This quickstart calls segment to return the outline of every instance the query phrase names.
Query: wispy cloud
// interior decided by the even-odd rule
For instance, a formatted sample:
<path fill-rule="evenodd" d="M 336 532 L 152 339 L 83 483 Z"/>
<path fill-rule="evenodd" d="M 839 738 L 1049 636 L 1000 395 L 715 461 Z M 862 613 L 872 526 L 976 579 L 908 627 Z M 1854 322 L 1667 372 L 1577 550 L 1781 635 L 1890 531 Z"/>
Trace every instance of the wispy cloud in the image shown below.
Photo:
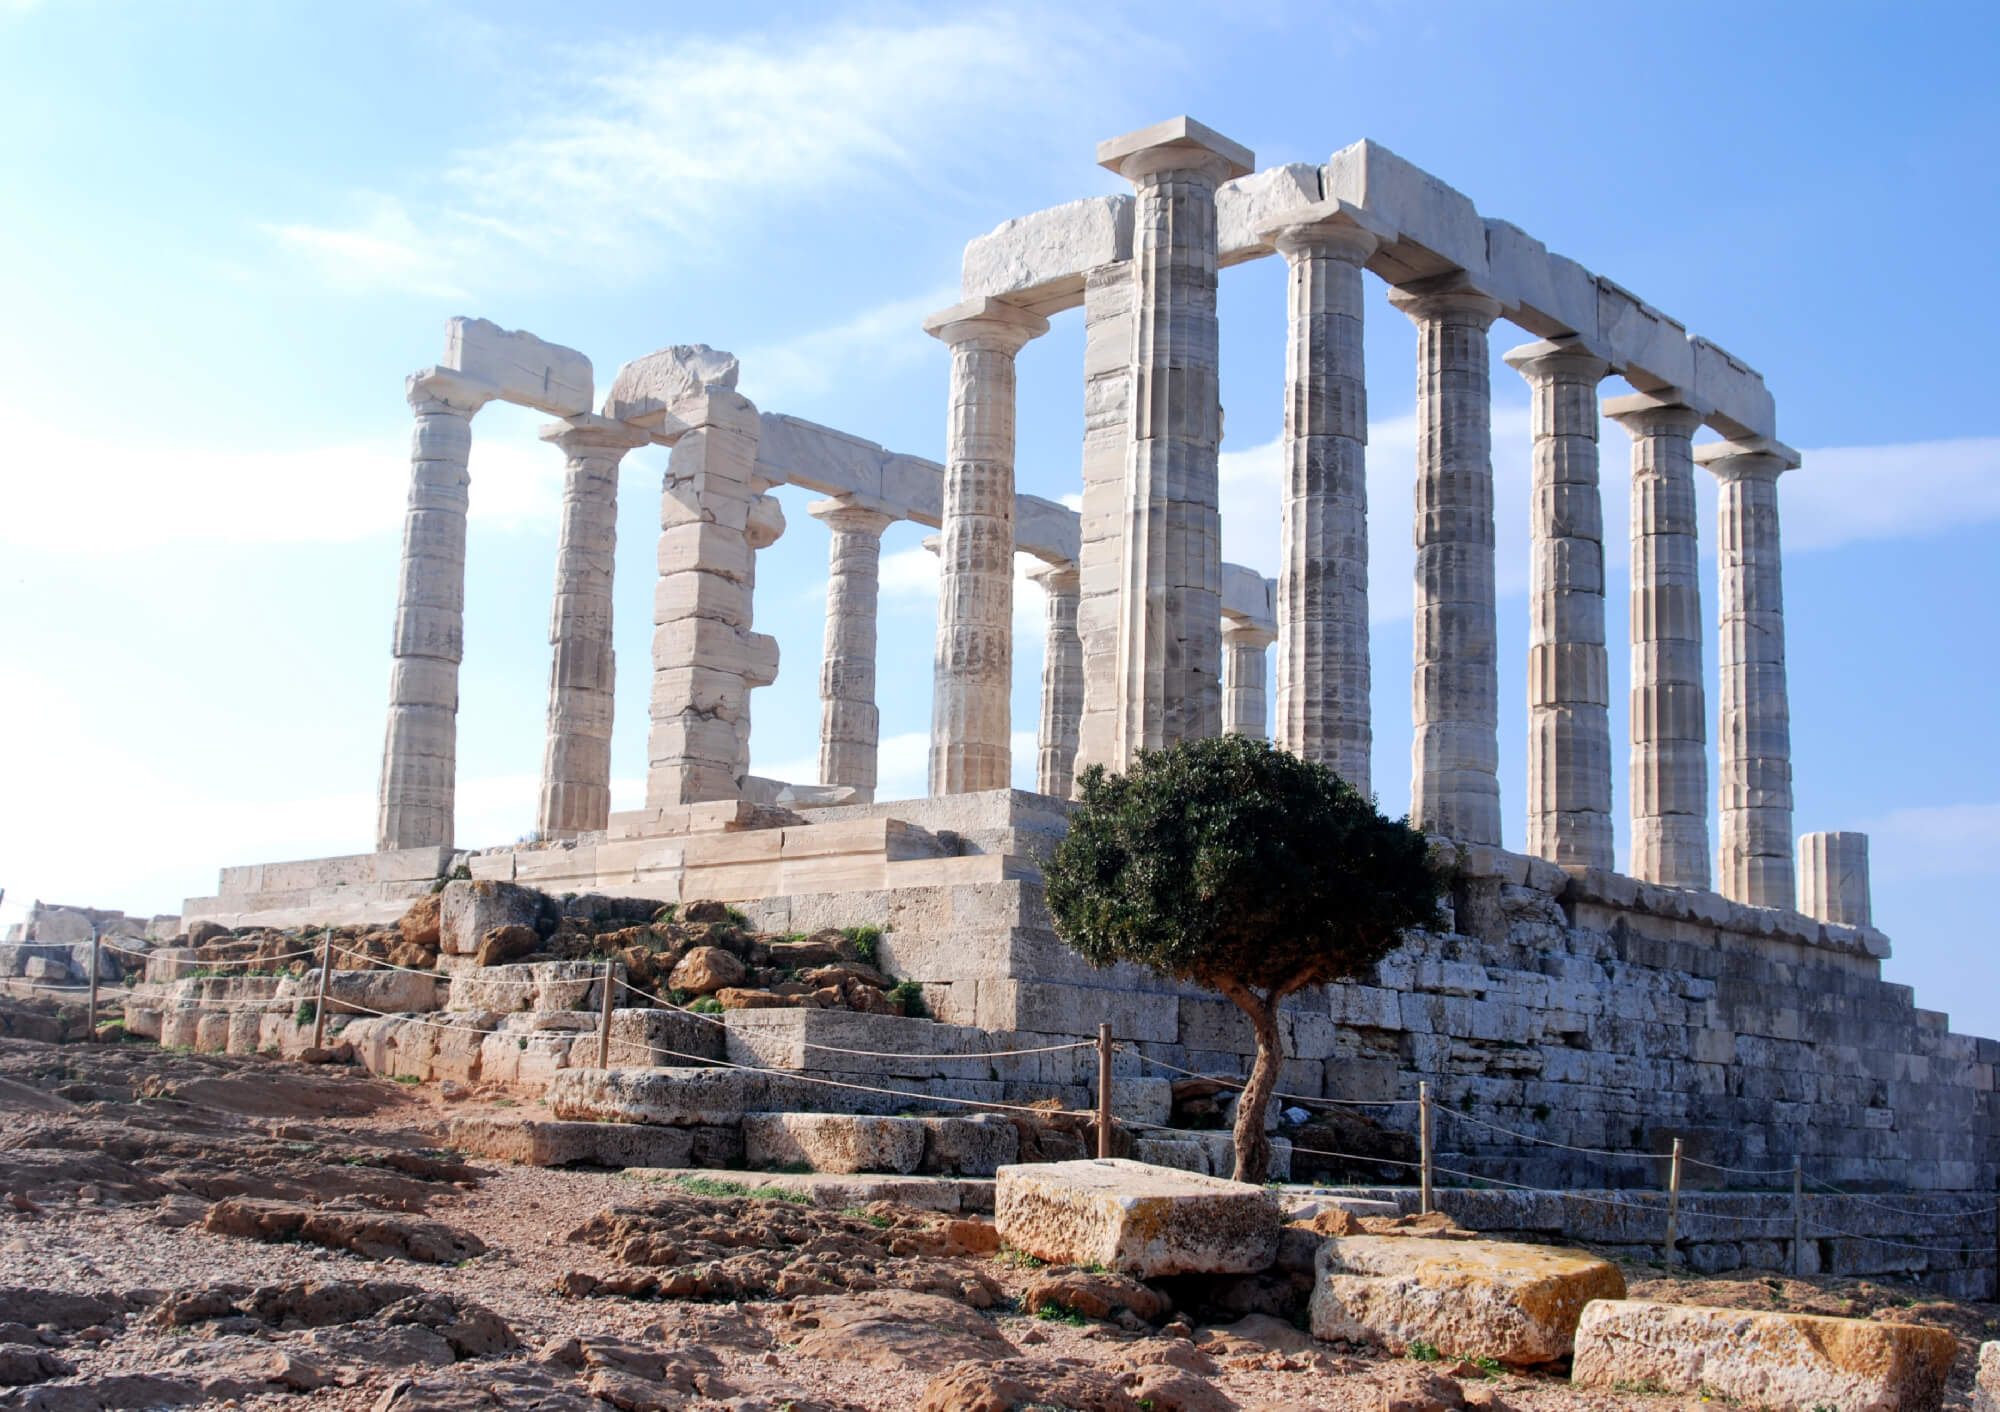
<path fill-rule="evenodd" d="M 1992 842 L 2000 833 L 2000 803 L 1965 803 L 1899 808 L 1855 826 L 1870 836 L 1870 874 L 1875 882 L 1892 882 L 1947 877 L 1958 882 L 2000 874 L 2000 861 L 1995 858 Z"/>
<path fill-rule="evenodd" d="M 743 350 L 741 391 L 764 409 L 777 411 L 818 403 L 837 388 L 851 385 L 855 366 L 866 366 L 877 379 L 913 366 L 926 357 L 941 357 L 940 346 L 921 330 L 923 317 L 958 301 L 956 288 L 944 288 L 875 305 L 832 327 L 812 330 L 782 341 Z"/>
<path fill-rule="evenodd" d="M 2000 518 L 2000 436 L 1803 451 L 1803 466 L 1781 480 L 1782 533 L 1786 550 L 1793 552 L 1835 548 L 1849 543 L 1913 537 Z"/>
<path fill-rule="evenodd" d="M 725 250 L 753 221 L 797 219 L 802 210 L 851 206 L 855 194 L 888 193 L 936 201 L 966 190 L 958 174 L 1031 158 L 1039 134 L 1050 142 L 1108 100 L 1122 67 L 1166 56 L 1157 43 L 1052 6 L 971 11 L 948 19 L 790 24 L 718 37 L 633 37 L 629 42 L 534 52 L 535 69 L 492 84 L 492 92 L 520 95 L 491 113 L 498 139 L 444 156 L 434 169 L 410 172 L 406 196 L 358 193 L 359 220 L 290 219 L 267 230 L 333 279 L 432 293 L 527 270 L 585 272 L 622 280 L 672 259 L 700 258 Z"/>

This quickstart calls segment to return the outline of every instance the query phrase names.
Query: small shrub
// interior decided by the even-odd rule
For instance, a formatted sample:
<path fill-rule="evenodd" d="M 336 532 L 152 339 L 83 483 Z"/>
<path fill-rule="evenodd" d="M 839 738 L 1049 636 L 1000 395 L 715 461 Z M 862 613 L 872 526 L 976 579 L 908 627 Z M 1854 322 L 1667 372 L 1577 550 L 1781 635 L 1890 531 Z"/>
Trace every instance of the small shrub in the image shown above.
<path fill-rule="evenodd" d="M 843 935 L 853 945 L 858 960 L 872 966 L 877 964 L 881 933 L 880 928 L 871 923 L 843 928 Z"/>
<path fill-rule="evenodd" d="M 1011 1267 L 1021 1269 L 1037 1269 L 1044 1268 L 1048 1262 L 1025 1251 L 1011 1245 L 1003 1244 L 999 1253 L 995 1258 Z"/>
<path fill-rule="evenodd" d="M 767 1184 L 749 1189 L 748 1194 L 752 1199 L 771 1200 L 801 1205 L 813 1205 L 813 1199 L 808 1193 L 772 1184 Z"/>
<path fill-rule="evenodd" d="M 1415 1361 L 1424 1362 L 1439 1362 L 1442 1355 L 1437 1345 L 1421 1340 L 1413 1340 L 1407 1347 L 1407 1356 Z"/>
<path fill-rule="evenodd" d="M 300 1002 L 296 1008 L 293 1016 L 296 1026 L 303 1027 L 314 1023 L 317 1017 L 317 1000 L 308 999 Z"/>
<path fill-rule="evenodd" d="M 417 1085 L 423 1081 L 416 1075 L 396 1075 L 392 1077 L 396 1083 L 406 1085 Z"/>
<path fill-rule="evenodd" d="M 681 1175 L 668 1179 L 674 1184 L 693 1194 L 715 1198 L 743 1197 L 750 1194 L 750 1188 L 740 1183 L 718 1179 L 695 1176 Z"/>
<path fill-rule="evenodd" d="M 517 1038 L 517 1049 L 524 1051 L 529 1047 L 527 1038 L 524 1035 Z"/>
<path fill-rule="evenodd" d="M 886 1217 L 868 1211 L 860 1207 L 843 1208 L 841 1214 L 852 1219 L 864 1221 L 880 1230 L 893 1226 L 893 1221 Z"/>
<path fill-rule="evenodd" d="M 1076 1326 L 1082 1326 L 1088 1323 L 1084 1315 L 1059 1301 L 1050 1300 L 1042 1304 L 1037 1311 L 1037 1317 L 1043 1320 L 1060 1322 Z"/>
<path fill-rule="evenodd" d="M 748 917 L 741 911 L 733 907 L 726 907 L 725 911 L 729 924 L 738 929 L 747 929 L 749 925 Z"/>
<path fill-rule="evenodd" d="M 468 864 L 461 863 L 451 871 L 448 876 L 449 880 L 466 881 L 472 881 L 472 875 Z"/>
<path fill-rule="evenodd" d="M 700 1014 L 721 1014 L 724 1008 L 719 1000 L 713 996 L 703 996 L 695 1000 L 686 1007 L 690 1012 Z"/>
<path fill-rule="evenodd" d="M 668 1002 L 678 1008 L 688 1008 L 697 998 L 692 991 L 679 988 L 668 989 L 667 996 Z"/>
<path fill-rule="evenodd" d="M 901 1002 L 904 1016 L 915 1018 L 927 1018 L 928 1010 L 923 998 L 921 983 L 906 980 L 898 983 L 887 992 L 887 998 L 892 1002 Z"/>
<path fill-rule="evenodd" d="M 1546 1103 L 1537 1103 L 1532 1110 L 1536 1122 L 1546 1122 L 1552 1115 L 1552 1108 Z"/>

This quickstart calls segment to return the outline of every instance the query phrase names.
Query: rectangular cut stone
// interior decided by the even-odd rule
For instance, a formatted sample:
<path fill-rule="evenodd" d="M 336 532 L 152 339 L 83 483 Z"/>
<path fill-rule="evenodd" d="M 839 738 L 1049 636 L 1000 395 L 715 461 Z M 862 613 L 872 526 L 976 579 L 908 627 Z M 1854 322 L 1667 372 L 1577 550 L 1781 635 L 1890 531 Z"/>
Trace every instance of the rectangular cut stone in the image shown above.
<path fill-rule="evenodd" d="M 1399 281 L 1444 273 L 1455 267 L 1481 281 L 1487 274 L 1487 236 L 1484 222 L 1469 198 L 1373 141 L 1364 139 L 1334 154 L 1324 171 L 1323 197 L 1344 200 L 1361 207 L 1392 225 L 1401 237 L 1392 247 L 1385 243 L 1385 257 L 1398 268 Z"/>
<path fill-rule="evenodd" d="M 912 1118 L 816 1113 L 751 1113 L 742 1119 L 746 1161 L 753 1167 L 787 1167 L 803 1162 L 817 1172 L 835 1173 L 884 1172 L 904 1174 L 916 1171 L 924 1155 L 926 1136 L 924 1121 Z"/>
<path fill-rule="evenodd" d="M 1009 300 L 1044 316 L 1082 303 L 1085 271 L 1130 257 L 1135 201 L 1123 194 L 1075 201 L 1011 220 L 967 244 L 962 263 L 962 297 L 967 298 L 1009 296 Z"/>
<path fill-rule="evenodd" d="M 1275 248 L 1259 234 L 1273 219 L 1321 201 L 1321 168 L 1309 163 L 1290 163 L 1221 184 L 1216 191 L 1219 262 L 1226 267 L 1273 253 Z"/>
<path fill-rule="evenodd" d="M 1761 375 L 1712 342 L 1697 336 L 1690 340 L 1693 356 L 1692 385 L 1696 399 L 1713 410 L 1709 418 L 1715 427 L 1729 438 L 1776 437 L 1775 402 Z"/>
<path fill-rule="evenodd" d="M 1549 1246 L 1408 1237 L 1361 1236 L 1330 1239 L 1319 1248 L 1310 1314 L 1315 1338 L 1375 1342 L 1399 1353 L 1422 1341 L 1450 1356 L 1488 1356 L 1512 1366 L 1531 1366 L 1567 1356 L 1587 1302 L 1624 1298 L 1624 1279 L 1614 1264 L 1585 1252 Z"/>
<path fill-rule="evenodd" d="M 502 399 L 563 417 L 589 413 L 593 399 L 593 373 L 589 359 L 578 351 L 549 343 L 525 331 L 507 331 L 485 319 L 455 317 L 448 320 L 444 367 L 493 384 Z"/>
<path fill-rule="evenodd" d="M 1186 1273 L 1253 1273 L 1268 1268 L 1276 1257 L 1282 1216 L 1277 1200 L 1261 1188 L 1120 1158 L 1000 1167 L 996 1187 L 996 1224 L 1003 1241 L 1052 1263 L 1104 1266 L 1117 1272 L 1147 1279 Z"/>
<path fill-rule="evenodd" d="M 1751 1311 L 1620 1300 L 1596 1302 L 1586 1309 L 1576 1333 L 1572 1383 L 1590 1387 L 1645 1383 L 1667 1392 L 1716 1394 L 1746 1404 L 1796 1408 L 1835 1406 L 1843 1412 L 1914 1412 L 1938 1407 L 1957 1348 L 1952 1332 L 1939 1328 L 1783 1312 Z"/>
<path fill-rule="evenodd" d="M 692 1163 L 693 1141 L 690 1130 L 619 1123 L 557 1122 L 482 1116 L 455 1118 L 449 1123 L 447 1141 L 452 1148 L 478 1156 L 540 1167 L 679 1167 Z"/>
<path fill-rule="evenodd" d="M 1634 386 L 1644 390 L 1692 386 L 1695 382 L 1694 355 L 1684 327 L 1609 280 L 1600 279 L 1598 334 L 1616 366 Z"/>
<path fill-rule="evenodd" d="M 2000 1412 L 2000 1340 L 1982 1343 L 1979 1350 L 1972 1412 Z"/>

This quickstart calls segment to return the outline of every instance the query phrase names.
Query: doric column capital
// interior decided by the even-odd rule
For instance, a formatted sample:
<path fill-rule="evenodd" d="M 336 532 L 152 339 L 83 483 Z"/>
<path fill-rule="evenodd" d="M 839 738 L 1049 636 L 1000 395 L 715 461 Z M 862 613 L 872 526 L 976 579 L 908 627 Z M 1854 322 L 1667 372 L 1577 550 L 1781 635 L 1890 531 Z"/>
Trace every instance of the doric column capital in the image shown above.
<path fill-rule="evenodd" d="M 1047 594 L 1077 594 L 1080 590 L 1080 572 L 1077 564 L 1066 562 L 1045 562 L 1028 571 L 1027 576 L 1041 587 Z"/>
<path fill-rule="evenodd" d="M 1357 265 L 1363 264 L 1393 234 L 1380 220 L 1364 210 L 1336 198 L 1296 209 L 1265 223 L 1258 231 L 1260 238 L 1270 242 L 1290 262 L 1315 256 L 1338 259 Z"/>
<path fill-rule="evenodd" d="M 499 389 L 486 381 L 450 369 L 431 367 L 412 374 L 406 380 L 406 397 L 413 411 L 419 414 L 451 412 L 468 418 L 475 414 L 488 402 L 499 397 Z"/>
<path fill-rule="evenodd" d="M 1046 318 L 999 299 L 980 297 L 930 315 L 923 322 L 924 331 L 941 340 L 956 351 L 962 348 L 1013 355 L 1030 340 L 1047 332 L 1050 324 Z"/>
<path fill-rule="evenodd" d="M 649 443 L 652 439 L 650 432 L 618 420 L 586 413 L 544 425 L 538 434 L 540 439 L 556 445 L 572 456 L 588 451 L 621 453 Z"/>
<path fill-rule="evenodd" d="M 1674 435 L 1691 438 L 1703 423 L 1704 414 L 1699 408 L 1674 398 L 1653 393 L 1636 393 L 1605 400 L 1601 408 L 1605 416 L 1619 423 L 1633 437 Z"/>
<path fill-rule="evenodd" d="M 1694 460 L 1721 479 L 1775 479 L 1779 474 L 1803 464 L 1800 452 L 1769 438 L 1759 438 L 1711 443 L 1694 448 Z"/>
<path fill-rule="evenodd" d="M 1598 382 L 1610 373 L 1610 363 L 1595 352 L 1581 338 L 1566 337 L 1557 339 L 1544 339 L 1509 350 L 1503 354 L 1503 360 L 1532 384 L 1544 381 Z"/>
<path fill-rule="evenodd" d="M 889 525 L 903 517 L 892 511 L 887 503 L 865 495 L 848 494 L 811 502 L 807 507 L 808 513 L 836 531 L 863 534 L 879 537 Z"/>
<path fill-rule="evenodd" d="M 1095 154 L 1098 164 L 1138 184 L 1171 172 L 1192 172 L 1218 183 L 1250 174 L 1254 169 L 1254 153 L 1199 122 L 1184 115 L 1099 143 Z"/>
<path fill-rule="evenodd" d="M 1484 329 L 1489 327 L 1501 314 L 1501 303 L 1479 289 L 1461 270 L 1391 288 L 1388 298 L 1391 304 L 1415 322 L 1448 320 Z"/>
<path fill-rule="evenodd" d="M 1260 650 L 1269 646 L 1276 641 L 1277 635 L 1273 624 L 1251 619 L 1225 616 L 1222 620 L 1221 629 L 1224 642 L 1228 646 Z"/>

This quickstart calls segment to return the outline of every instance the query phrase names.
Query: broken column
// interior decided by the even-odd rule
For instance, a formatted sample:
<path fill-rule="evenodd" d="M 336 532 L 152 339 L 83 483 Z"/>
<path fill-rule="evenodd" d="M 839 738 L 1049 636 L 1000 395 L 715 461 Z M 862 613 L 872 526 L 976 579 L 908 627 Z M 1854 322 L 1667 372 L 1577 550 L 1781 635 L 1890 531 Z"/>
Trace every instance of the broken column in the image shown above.
<path fill-rule="evenodd" d="M 1223 732 L 1258 739 L 1267 739 L 1267 648 L 1280 637 L 1268 626 L 1248 619 L 1224 618 L 1222 625 L 1223 655 Z"/>
<path fill-rule="evenodd" d="M 606 827 L 610 810 L 610 768 L 615 668 L 612 633 L 617 494 L 620 463 L 626 452 L 649 441 L 647 433 L 604 417 L 584 413 L 544 429 L 541 438 L 560 446 L 567 458 L 550 630 L 551 662 L 547 731 L 536 829 L 542 838 L 561 838 Z"/>
<path fill-rule="evenodd" d="M 1371 748 L 1366 471 L 1367 410 L 1363 347 L 1362 266 L 1379 244 L 1365 214 L 1343 202 L 1329 200 L 1265 230 L 1289 266 L 1289 333 L 1284 427 L 1285 483 L 1282 493 L 1280 563 L 1277 585 L 1277 742 L 1282 748 L 1327 766 L 1365 795 L 1371 794 Z M 1254 729 L 1238 732 L 1263 736 L 1261 709 Z"/>
<path fill-rule="evenodd" d="M 1859 832 L 1815 832 L 1802 835 L 1798 841 L 1798 911 L 1819 920 L 1844 926 L 1865 927 L 1872 926 L 1868 849 L 1868 834 Z"/>
<path fill-rule="evenodd" d="M 1067 564 L 1042 564 L 1028 574 L 1041 587 L 1045 596 L 1046 627 L 1038 736 L 1037 791 L 1054 797 L 1067 799 L 1072 793 L 1084 691 L 1082 650 L 1077 628 L 1080 578 L 1077 567 Z"/>
<path fill-rule="evenodd" d="M 1090 269 L 1084 276 L 1084 428 L 1081 487 L 1078 631 L 1082 659 L 1083 697 L 1075 773 L 1097 763 L 1114 769 L 1113 746 L 1119 712 L 1118 653 L 1124 495 L 1131 380 L 1128 361 L 1131 353 L 1133 286 L 1129 260 Z"/>
<path fill-rule="evenodd" d="M 1796 899 L 1792 849 L 1792 806 L 1788 697 L 1785 661 L 1781 550 L 1776 487 L 1778 475 L 1800 464 L 1796 451 L 1761 437 L 1755 443 L 1721 442 L 1699 447 L 1693 455 L 1718 478 L 1719 666 L 1720 695 L 1718 757 L 1720 820 L 1717 887 L 1726 898 L 1753 906 L 1792 908 Z"/>
<path fill-rule="evenodd" d="M 1631 644 L 1630 767 L 1631 877 L 1661 885 L 1707 890 L 1711 884 L 1708 826 L 1709 798 L 1697 510 L 1691 438 L 1701 423 L 1701 412 L 1673 398 L 1644 393 L 1610 400 L 1604 408 L 1632 437 L 1630 638 Z"/>
<path fill-rule="evenodd" d="M 1139 752 L 1220 732 L 1220 537 L 1217 458 L 1221 431 L 1218 371 L 1216 186 L 1251 171 L 1251 152 L 1184 116 L 1099 144 L 1097 160 L 1135 186 L 1130 432 L 1126 465 L 1117 678 L 1120 698 L 1113 743 L 1113 768 L 1124 768 Z"/>
<path fill-rule="evenodd" d="M 390 702 L 378 799 L 377 850 L 452 845 L 455 798 L 455 725 L 459 666 L 462 659 L 464 580 L 471 417 L 498 393 L 491 385 L 447 369 L 434 368 L 410 377 L 405 390 L 415 416 L 410 487 L 405 520 L 394 635 Z"/>
<path fill-rule="evenodd" d="M 1574 340 L 1543 340 L 1508 352 L 1505 359 L 1531 387 L 1532 457 L 1526 852 L 1564 867 L 1609 870 L 1614 868 L 1608 668 L 1605 638 L 1603 522 L 1599 482 L 1597 387 L 1610 365 Z"/>
<path fill-rule="evenodd" d="M 931 316 L 924 328 L 952 348 L 947 460 L 943 478 L 941 564 L 930 754 L 930 792 L 942 795 L 1008 787 L 1010 776 L 1010 713 L 1014 531 L 1015 355 L 1027 341 L 1047 331 L 1047 319 L 998 300 L 981 298 Z"/>
<path fill-rule="evenodd" d="M 876 698 L 877 621 L 881 535 L 895 517 L 879 503 L 862 496 L 844 496 L 813 502 L 808 512 L 828 525 L 831 535 L 824 644 L 820 674 L 821 722 L 819 777 L 821 784 L 854 788 L 858 802 L 872 802 L 878 779 L 879 714 Z"/>
<path fill-rule="evenodd" d="M 1501 844 L 1498 782 L 1495 545 L 1487 332 L 1500 306 L 1452 273 L 1393 289 L 1390 301 L 1414 321 L 1418 331 L 1417 460 L 1415 498 L 1416 555 L 1414 621 L 1412 820 L 1419 828 L 1463 842 Z"/>

